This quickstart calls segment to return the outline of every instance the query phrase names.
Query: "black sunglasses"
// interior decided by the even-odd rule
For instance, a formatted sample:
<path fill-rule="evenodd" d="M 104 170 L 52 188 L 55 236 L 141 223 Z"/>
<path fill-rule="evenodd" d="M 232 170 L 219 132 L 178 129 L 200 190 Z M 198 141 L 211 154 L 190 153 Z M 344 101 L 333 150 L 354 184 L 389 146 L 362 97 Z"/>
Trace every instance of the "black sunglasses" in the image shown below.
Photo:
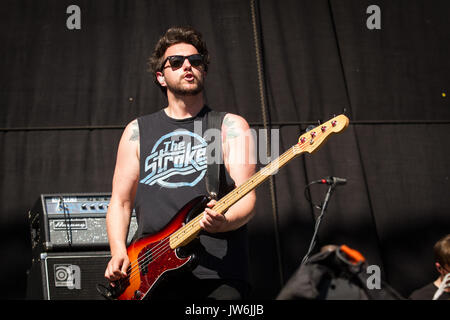
<path fill-rule="evenodd" d="M 166 68 L 164 66 L 167 61 L 169 61 L 170 67 L 174 68 L 172 69 L 177 69 L 181 67 L 186 59 L 188 59 L 189 63 L 194 67 L 198 67 L 204 64 L 204 60 L 203 55 L 199 54 L 195 54 L 187 56 L 178 55 L 168 56 L 164 61 L 162 64 L 162 69 Z"/>

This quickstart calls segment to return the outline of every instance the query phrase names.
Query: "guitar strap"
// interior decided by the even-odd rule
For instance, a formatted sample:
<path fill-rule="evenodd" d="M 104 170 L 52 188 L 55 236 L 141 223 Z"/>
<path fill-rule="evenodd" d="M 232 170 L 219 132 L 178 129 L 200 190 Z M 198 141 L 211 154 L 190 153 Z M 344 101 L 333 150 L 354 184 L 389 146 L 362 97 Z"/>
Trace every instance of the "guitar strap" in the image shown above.
<path fill-rule="evenodd" d="M 220 193 L 220 181 L 221 171 L 223 160 L 222 148 L 221 133 L 221 128 L 223 120 L 227 112 L 220 112 L 212 110 L 207 114 L 207 129 L 217 129 L 212 132 L 215 133 L 220 132 L 220 134 L 218 137 L 213 134 L 209 136 L 210 140 L 208 143 L 206 150 L 207 160 L 206 187 L 208 193 L 211 198 L 217 200 Z M 221 140 L 217 141 L 214 141 L 216 143 L 212 143 L 212 136 Z"/>

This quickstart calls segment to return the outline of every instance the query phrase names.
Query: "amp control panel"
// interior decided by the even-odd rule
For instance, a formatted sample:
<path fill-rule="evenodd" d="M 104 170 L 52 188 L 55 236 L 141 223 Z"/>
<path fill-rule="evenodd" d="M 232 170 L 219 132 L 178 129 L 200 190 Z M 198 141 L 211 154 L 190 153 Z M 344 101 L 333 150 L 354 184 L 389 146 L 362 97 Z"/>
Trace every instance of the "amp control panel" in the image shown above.
<path fill-rule="evenodd" d="M 48 196 L 43 199 L 45 203 L 46 210 L 48 215 L 73 214 L 79 215 L 94 214 L 105 214 L 108 210 L 110 199 L 110 195 L 98 195 L 88 196 L 82 195 L 78 196 L 70 195 L 65 196 L 61 195 L 57 195 L 53 196 Z"/>

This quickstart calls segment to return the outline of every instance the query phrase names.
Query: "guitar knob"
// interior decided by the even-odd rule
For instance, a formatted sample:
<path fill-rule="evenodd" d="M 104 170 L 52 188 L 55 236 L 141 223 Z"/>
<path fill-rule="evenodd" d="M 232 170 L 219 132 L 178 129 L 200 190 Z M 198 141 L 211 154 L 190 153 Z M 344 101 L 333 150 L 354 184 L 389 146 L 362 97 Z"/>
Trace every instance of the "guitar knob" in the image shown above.
<path fill-rule="evenodd" d="M 331 123 L 334 128 L 337 124 L 337 121 L 335 120 L 334 119 Z"/>
<path fill-rule="evenodd" d="M 326 126 L 322 126 L 321 129 L 322 132 L 325 132 L 326 130 Z"/>
<path fill-rule="evenodd" d="M 316 132 L 314 131 L 315 132 L 311 132 L 311 136 L 313 139 L 316 135 Z"/>
<path fill-rule="evenodd" d="M 135 299 L 140 299 L 142 296 L 143 295 L 141 291 L 137 290 L 136 290 L 134 295 Z"/>

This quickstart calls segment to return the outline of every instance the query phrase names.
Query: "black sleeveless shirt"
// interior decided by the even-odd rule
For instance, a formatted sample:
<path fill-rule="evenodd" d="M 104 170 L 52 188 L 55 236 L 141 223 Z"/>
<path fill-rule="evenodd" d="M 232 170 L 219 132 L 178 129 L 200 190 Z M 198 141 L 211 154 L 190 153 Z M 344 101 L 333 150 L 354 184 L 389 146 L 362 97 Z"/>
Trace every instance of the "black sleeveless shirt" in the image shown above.
<path fill-rule="evenodd" d="M 207 166 L 206 151 L 207 142 L 204 137 L 204 133 L 207 128 L 207 115 L 212 110 L 205 106 L 195 117 L 183 119 L 175 119 L 168 117 L 164 110 L 138 118 L 140 143 L 140 175 L 135 200 L 135 208 L 138 225 L 137 238 L 156 233 L 165 227 L 186 203 L 198 196 L 207 194 L 205 178 Z M 245 225 L 240 228 L 230 232 L 210 234 L 203 231 L 200 234 L 199 263 L 192 273 L 199 278 L 211 278 L 236 279 L 248 281 L 248 256 L 247 229 Z M 222 163 L 219 199 L 236 186 Z"/>

